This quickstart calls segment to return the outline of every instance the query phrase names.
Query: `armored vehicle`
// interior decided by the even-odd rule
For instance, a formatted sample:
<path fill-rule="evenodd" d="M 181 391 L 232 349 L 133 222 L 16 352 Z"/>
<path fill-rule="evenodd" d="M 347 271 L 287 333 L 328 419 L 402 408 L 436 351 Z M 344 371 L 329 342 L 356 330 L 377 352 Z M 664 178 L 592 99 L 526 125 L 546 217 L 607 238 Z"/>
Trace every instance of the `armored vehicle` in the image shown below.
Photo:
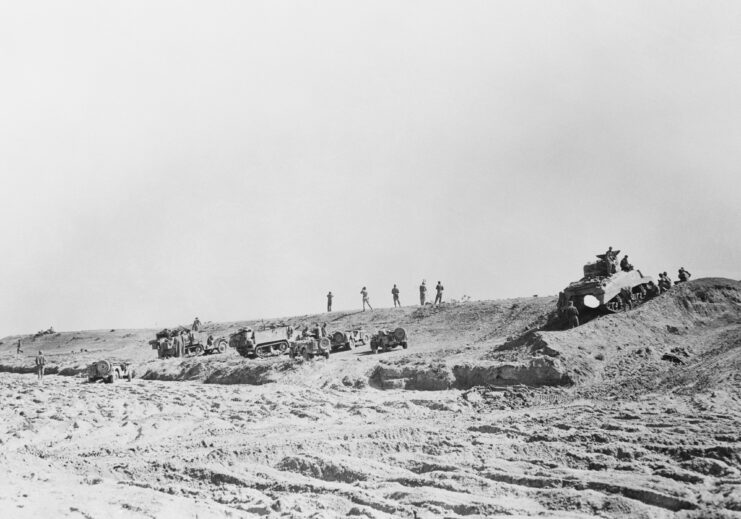
<path fill-rule="evenodd" d="M 291 342 L 289 355 L 292 359 L 302 355 L 304 360 L 310 360 L 319 355 L 324 356 L 326 360 L 329 358 L 331 349 L 331 342 L 329 338 L 325 337 L 318 338 L 312 337 L 303 337 Z"/>
<path fill-rule="evenodd" d="M 229 345 L 235 348 L 241 356 L 250 358 L 259 357 L 265 357 L 279 355 L 286 353 L 290 347 L 290 341 L 294 333 L 292 327 L 286 327 L 268 328 L 263 330 L 255 331 L 251 328 L 243 328 L 230 336 Z"/>
<path fill-rule="evenodd" d="M 571 283 L 559 296 L 558 309 L 563 310 L 571 300 L 579 310 L 588 309 L 595 309 L 609 313 L 621 311 L 641 303 L 646 297 L 650 289 L 649 284 L 654 282 L 652 277 L 642 275 L 640 271 L 631 267 L 628 271 L 616 269 L 614 261 L 602 254 L 597 256 L 598 261 L 586 264 L 583 271 L 584 275 L 582 279 Z M 620 252 L 617 250 L 614 257 Z"/>
<path fill-rule="evenodd" d="M 370 335 L 360 328 L 355 330 L 345 331 L 336 330 L 330 334 L 331 345 L 332 351 L 343 349 L 352 349 L 362 345 L 366 345 L 370 343 Z"/>
<path fill-rule="evenodd" d="M 370 344 L 373 353 L 378 353 L 380 349 L 385 352 L 400 345 L 403 349 L 407 349 L 407 335 L 404 328 L 399 327 L 394 330 L 380 330 L 371 337 Z"/>
<path fill-rule="evenodd" d="M 185 356 L 194 356 L 206 354 L 216 354 L 226 352 L 228 344 L 225 338 L 186 329 L 186 333 L 182 334 L 183 344 L 183 352 Z M 158 351 L 158 358 L 167 358 L 179 356 L 175 348 L 175 336 L 181 334 L 181 329 L 170 330 L 164 329 L 156 334 L 156 338 L 149 342 L 152 348 Z"/>
<path fill-rule="evenodd" d="M 88 381 L 92 383 L 101 380 L 107 383 L 113 383 L 122 378 L 126 378 L 130 382 L 134 376 L 134 372 L 129 363 L 118 363 L 105 360 L 100 360 L 89 365 L 87 371 Z"/>

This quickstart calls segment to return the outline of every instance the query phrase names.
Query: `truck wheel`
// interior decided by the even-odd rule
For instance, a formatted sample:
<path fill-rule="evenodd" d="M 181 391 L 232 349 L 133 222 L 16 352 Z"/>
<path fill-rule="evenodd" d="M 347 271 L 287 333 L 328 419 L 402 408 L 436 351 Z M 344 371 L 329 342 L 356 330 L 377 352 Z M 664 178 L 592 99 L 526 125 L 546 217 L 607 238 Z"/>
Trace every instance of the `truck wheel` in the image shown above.
<path fill-rule="evenodd" d="M 218 353 L 225 353 L 227 349 L 227 346 L 226 341 L 222 340 L 220 341 L 219 341 L 217 345 L 217 349 Z"/>
<path fill-rule="evenodd" d="M 199 345 L 198 345 L 193 348 L 193 355 L 195 356 L 199 356 L 204 354 L 204 350 L 203 346 Z"/>
<path fill-rule="evenodd" d="M 357 346 L 356 342 L 352 339 L 350 339 L 346 346 L 347 346 L 347 349 L 351 350 L 357 347 Z"/>

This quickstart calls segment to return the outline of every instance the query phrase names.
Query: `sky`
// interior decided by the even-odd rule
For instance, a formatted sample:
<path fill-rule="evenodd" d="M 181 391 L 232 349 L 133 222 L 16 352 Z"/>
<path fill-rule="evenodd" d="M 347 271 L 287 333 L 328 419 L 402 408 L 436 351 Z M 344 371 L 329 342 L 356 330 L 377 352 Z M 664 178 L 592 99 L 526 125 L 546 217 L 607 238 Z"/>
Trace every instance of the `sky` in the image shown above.
<path fill-rule="evenodd" d="M 0 205 L 0 337 L 53 327 L 58 330 L 158 327 L 201 321 L 227 321 L 322 312 L 331 289 L 336 310 L 360 308 L 360 288 L 367 286 L 374 307 L 392 306 L 391 286 L 399 285 L 402 304 L 413 304 L 422 278 L 431 286 L 442 280 L 446 299 L 488 299 L 554 294 L 582 275 L 582 266 L 610 246 L 629 254 L 631 262 L 647 276 L 685 266 L 695 277 L 741 277 L 741 30 L 741 3 L 733 1 L 319 1 L 35 1 L 2 3 L 0 15 L 0 175 L 3 199 Z"/>

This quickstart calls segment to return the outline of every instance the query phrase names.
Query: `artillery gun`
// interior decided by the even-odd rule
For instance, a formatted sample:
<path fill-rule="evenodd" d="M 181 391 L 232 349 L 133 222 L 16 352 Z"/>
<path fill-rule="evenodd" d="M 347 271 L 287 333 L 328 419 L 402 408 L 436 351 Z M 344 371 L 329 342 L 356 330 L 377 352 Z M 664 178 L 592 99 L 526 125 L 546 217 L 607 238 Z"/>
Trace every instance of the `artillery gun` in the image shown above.
<path fill-rule="evenodd" d="M 378 353 L 380 349 L 385 352 L 400 345 L 403 349 L 407 349 L 408 345 L 406 332 L 404 328 L 399 327 L 394 330 L 388 330 L 382 329 L 372 336 L 370 343 L 371 349 L 373 353 Z"/>
<path fill-rule="evenodd" d="M 290 346 L 290 342 L 294 333 L 292 327 L 283 327 L 271 328 L 255 331 L 251 328 L 242 328 L 237 332 L 231 335 L 229 341 L 229 345 L 235 348 L 240 355 L 248 358 L 276 356 L 288 352 Z"/>
<path fill-rule="evenodd" d="M 625 310 L 643 302 L 652 291 L 653 277 L 643 276 L 640 270 L 633 269 L 626 271 L 617 269 L 614 262 L 601 253 L 596 261 L 584 265 L 583 271 L 584 275 L 582 279 L 571 283 L 559 295 L 558 310 L 563 310 L 571 300 L 580 312 L 585 309 L 590 309 L 609 313 L 613 313 Z M 616 250 L 614 257 L 620 252 Z"/>
<path fill-rule="evenodd" d="M 362 345 L 366 345 L 370 343 L 370 335 L 361 329 L 354 329 L 356 330 L 344 331 L 338 330 L 331 333 L 330 338 L 332 351 L 343 349 L 352 349 Z"/>
<path fill-rule="evenodd" d="M 126 379 L 130 382 L 134 376 L 134 372 L 129 363 L 125 362 L 121 363 L 117 363 L 106 360 L 100 360 L 89 365 L 87 371 L 88 381 L 92 383 L 101 380 L 107 383 L 113 383 L 122 378 Z"/>

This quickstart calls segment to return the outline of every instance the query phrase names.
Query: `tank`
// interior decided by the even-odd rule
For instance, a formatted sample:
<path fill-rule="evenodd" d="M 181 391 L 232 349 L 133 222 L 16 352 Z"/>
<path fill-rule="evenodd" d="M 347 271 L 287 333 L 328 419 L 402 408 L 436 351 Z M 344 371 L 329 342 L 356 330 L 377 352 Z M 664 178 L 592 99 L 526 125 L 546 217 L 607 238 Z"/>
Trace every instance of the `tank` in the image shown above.
<path fill-rule="evenodd" d="M 584 274 L 583 278 L 568 285 L 559 296 L 558 306 L 560 310 L 567 306 L 569 301 L 573 301 L 574 305 L 581 311 L 585 309 L 594 309 L 609 313 L 619 312 L 640 304 L 652 290 L 649 284 L 653 284 L 653 277 L 643 276 L 640 270 L 633 269 L 626 271 L 618 269 L 614 260 L 607 259 L 605 254 L 597 255 L 598 261 L 589 263 L 584 266 Z M 621 251 L 615 251 L 614 258 Z"/>

